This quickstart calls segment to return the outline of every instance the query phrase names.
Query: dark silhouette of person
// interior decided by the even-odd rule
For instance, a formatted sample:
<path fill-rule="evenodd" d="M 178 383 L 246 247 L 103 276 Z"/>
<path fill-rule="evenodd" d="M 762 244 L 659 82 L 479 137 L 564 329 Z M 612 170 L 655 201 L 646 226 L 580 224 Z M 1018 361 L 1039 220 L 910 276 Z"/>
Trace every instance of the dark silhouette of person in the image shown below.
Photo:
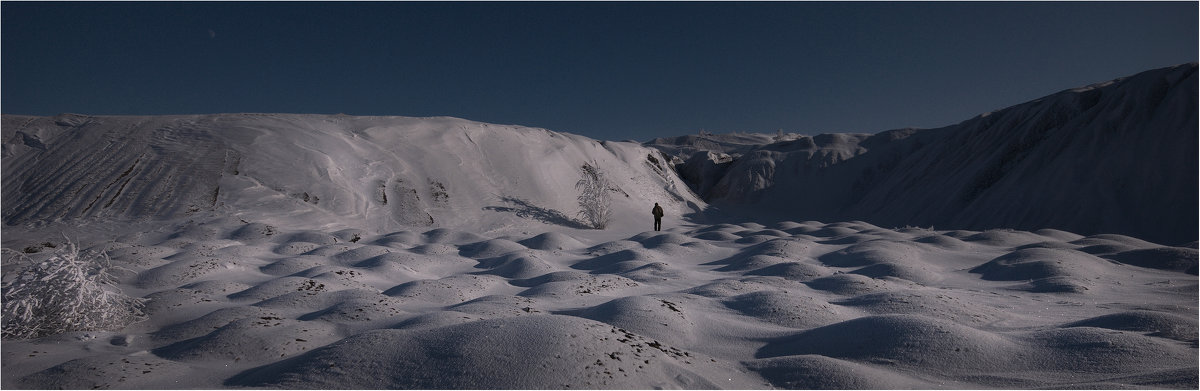
<path fill-rule="evenodd" d="M 660 205 L 656 202 L 652 210 L 652 213 L 654 217 L 654 228 L 657 232 L 661 230 L 661 220 L 664 214 L 663 210 Z"/>

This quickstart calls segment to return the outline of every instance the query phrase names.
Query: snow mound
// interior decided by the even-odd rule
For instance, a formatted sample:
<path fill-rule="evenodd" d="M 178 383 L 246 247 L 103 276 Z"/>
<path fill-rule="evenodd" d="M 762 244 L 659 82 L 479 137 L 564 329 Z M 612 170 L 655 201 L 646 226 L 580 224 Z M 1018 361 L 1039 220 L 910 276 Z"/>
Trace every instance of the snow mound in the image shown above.
<path fill-rule="evenodd" d="M 1040 242 L 1046 239 L 1040 235 L 1037 235 L 1030 232 L 1017 231 L 1006 229 L 999 229 L 995 230 L 989 230 L 963 238 L 964 241 L 969 243 L 974 242 L 980 243 L 996 247 L 1011 247 L 1015 248 L 1024 245 Z"/>
<path fill-rule="evenodd" d="M 1164 340 L 1135 333 L 1116 331 L 1104 328 L 1082 327 L 1070 327 L 1032 333 L 1027 338 L 1042 349 L 1040 361 L 1043 365 L 1059 370 L 1081 373 L 1100 373 L 1129 372 L 1162 370 L 1162 363 L 1175 363 L 1171 366 L 1179 368 L 1196 368 L 1197 358 L 1193 349 L 1172 340 Z"/>
<path fill-rule="evenodd" d="M 424 232 L 421 236 L 424 242 L 428 244 L 454 244 L 458 245 L 476 242 L 486 241 L 488 238 L 469 232 L 459 231 L 447 228 L 439 228 Z"/>
<path fill-rule="evenodd" d="M 1196 249 L 1177 247 L 1158 247 L 1154 248 L 1130 250 L 1113 254 L 1108 258 L 1127 264 L 1143 267 L 1184 272 L 1193 275 L 1197 274 L 1200 260 Z"/>
<path fill-rule="evenodd" d="M 809 262 L 782 262 L 754 270 L 745 273 L 749 275 L 772 276 L 781 277 L 791 280 L 801 282 L 807 282 L 820 277 L 834 274 L 829 268 Z"/>
<path fill-rule="evenodd" d="M 782 234 L 783 238 L 770 240 L 747 248 L 739 254 L 746 255 L 762 255 L 779 257 L 796 258 L 807 256 L 816 244 L 802 239 L 792 239 L 788 234 Z"/>
<path fill-rule="evenodd" d="M 348 245 L 326 246 L 333 254 L 328 257 L 341 264 L 348 265 L 357 263 L 363 260 L 385 254 L 391 253 L 396 250 L 391 248 L 382 246 L 350 244 Z M 310 252 L 309 255 L 317 255 Z"/>
<path fill-rule="evenodd" d="M 157 356 L 168 359 L 187 362 L 194 361 L 225 361 L 270 362 L 333 342 L 339 339 L 336 329 L 332 324 L 321 322 L 306 322 L 269 316 L 256 318 L 245 318 L 234 321 L 203 336 L 179 342 L 156 349 L 152 352 Z"/>
<path fill-rule="evenodd" d="M 1113 262 L 1083 252 L 1065 249 L 1039 248 L 1027 248 L 1009 253 L 970 270 L 970 272 L 980 274 L 984 280 L 1019 281 L 1025 282 L 1010 287 L 1011 289 L 1026 290 L 1033 292 L 1051 292 L 1084 293 L 1095 287 L 1095 281 L 1111 273 Z"/>
<path fill-rule="evenodd" d="M 199 372 L 191 365 L 150 355 L 130 356 L 119 354 L 107 354 L 71 360 L 36 373 L 18 379 L 16 384 L 21 388 L 35 389 L 40 388 L 75 389 L 151 389 L 175 382 L 182 375 L 191 375 Z"/>
<path fill-rule="evenodd" d="M 708 263 L 712 265 L 726 265 L 716 270 L 723 271 L 739 271 L 759 269 L 795 260 L 806 260 L 810 250 L 815 244 L 802 239 L 793 239 L 789 237 L 770 239 L 753 243 L 745 242 L 741 244 L 752 244 L 744 250 L 739 252 L 728 258 Z"/>
<path fill-rule="evenodd" d="M 1196 342 L 1198 335 L 1197 319 L 1188 318 L 1172 314 L 1153 311 L 1140 310 L 1123 312 L 1099 316 L 1069 323 L 1062 327 L 1093 327 L 1118 330 L 1145 332 L 1152 336 L 1158 336 L 1183 341 Z"/>
<path fill-rule="evenodd" d="M 977 326 L 993 323 L 999 319 L 991 309 L 984 305 L 955 297 L 945 293 L 931 292 L 920 290 L 900 290 L 886 292 L 874 293 L 851 297 L 847 299 L 833 302 L 838 305 L 863 309 L 874 314 L 907 314 L 931 316 L 941 319 L 948 320 L 970 326 Z"/>
<path fill-rule="evenodd" d="M 415 330 L 424 329 L 434 329 L 449 326 L 473 322 L 484 318 L 479 316 L 453 311 L 439 311 L 437 312 L 427 313 L 414 316 L 398 323 L 390 328 Z"/>
<path fill-rule="evenodd" d="M 871 240 L 850 246 L 840 250 L 823 255 L 818 258 L 825 265 L 833 267 L 858 267 L 890 263 L 905 263 L 918 262 L 920 249 L 908 243 L 884 240 Z"/>
<path fill-rule="evenodd" d="M 854 270 L 849 273 L 858 274 L 877 279 L 888 278 L 894 278 L 924 284 L 931 284 L 941 278 L 940 273 L 927 267 L 922 262 L 881 262 Z"/>
<path fill-rule="evenodd" d="M 540 257 L 536 252 L 527 250 L 525 251 L 518 251 L 509 253 L 499 257 L 481 261 L 477 267 L 487 269 L 487 270 L 480 273 L 492 274 L 507 278 L 520 279 L 531 278 L 555 271 L 555 267 L 551 265 Z"/>
<path fill-rule="evenodd" d="M 453 275 L 446 278 L 414 281 L 398 285 L 382 293 L 394 297 L 422 300 L 433 303 L 446 304 L 459 303 L 485 295 L 494 288 L 504 283 L 500 278 L 487 275 Z"/>
<path fill-rule="evenodd" d="M 287 235 L 285 239 L 282 239 L 282 243 L 310 243 L 320 245 L 331 245 L 339 242 L 339 239 L 335 236 L 333 234 L 319 231 L 303 231 Z"/>
<path fill-rule="evenodd" d="M 146 288 L 161 288 L 178 286 L 193 282 L 208 280 L 217 280 L 222 279 L 236 281 L 248 271 L 256 271 L 262 262 L 252 258 L 235 258 L 217 257 L 194 253 L 180 253 L 170 257 L 171 262 L 154 268 L 142 273 L 138 277 L 137 285 Z"/>
<path fill-rule="evenodd" d="M 714 262 L 714 264 L 726 264 L 726 266 L 716 270 L 721 271 L 739 271 L 755 269 L 760 269 L 778 264 L 787 262 L 789 259 L 774 256 L 755 254 L 751 255 L 739 254 L 733 258 Z"/>
<path fill-rule="evenodd" d="M 537 300 L 527 297 L 508 295 L 488 295 L 448 307 L 447 310 L 474 315 L 484 318 L 498 318 L 520 316 L 545 312 L 544 306 Z"/>
<path fill-rule="evenodd" d="M 989 280 L 1011 281 L 1032 280 L 1060 277 L 1075 278 L 1085 280 L 1093 279 L 1105 273 L 1112 262 L 1082 252 L 1062 249 L 1030 248 L 1012 252 L 996 258 L 984 264 L 970 270 L 970 272 L 980 274 L 982 278 Z"/>
<path fill-rule="evenodd" d="M 695 235 L 694 238 L 712 241 L 731 241 L 736 240 L 742 237 L 732 233 L 720 231 L 711 231 L 709 232 L 705 232 Z"/>
<path fill-rule="evenodd" d="M 753 377 L 703 360 L 696 354 L 671 348 L 603 323 L 567 316 L 537 315 L 479 321 L 433 329 L 377 330 L 354 336 L 295 358 L 249 370 L 231 378 L 225 386 L 283 388 L 344 388 L 377 389 L 400 388 L 447 389 L 620 388 L 747 388 L 761 386 Z"/>
<path fill-rule="evenodd" d="M 618 274 L 630 271 L 657 261 L 661 257 L 658 252 L 640 248 L 634 248 L 623 250 L 581 261 L 571 265 L 572 268 L 591 271 L 592 273 L 605 274 Z"/>
<path fill-rule="evenodd" d="M 876 279 L 857 274 L 844 274 L 844 273 L 820 278 L 805 282 L 806 285 L 814 289 L 825 291 L 841 295 L 856 295 L 874 292 L 882 290 L 889 289 L 890 283 L 884 280 Z"/>
<path fill-rule="evenodd" d="M 1113 234 L 1099 234 L 1073 240 L 1070 244 L 1083 245 L 1112 244 L 1121 245 L 1136 248 L 1145 248 L 1158 247 L 1158 245 L 1147 241 L 1125 235 Z"/>
<path fill-rule="evenodd" d="M 375 292 L 361 291 L 345 291 L 353 294 L 345 294 L 332 305 L 310 313 L 298 316 L 297 319 L 303 321 L 320 321 L 349 326 L 356 323 L 369 322 L 386 322 L 400 316 L 407 315 L 406 311 L 400 309 L 405 303 L 400 300 L 393 298 L 380 299 Z"/>
<path fill-rule="evenodd" d="M 517 242 L 531 249 L 548 250 L 554 250 L 575 249 L 584 246 L 578 239 L 566 234 L 555 232 L 546 232 Z"/>
<path fill-rule="evenodd" d="M 754 278 L 726 278 L 708 282 L 683 291 L 685 293 L 714 299 L 726 298 L 756 291 L 773 288 L 768 284 L 764 283 L 765 278 L 759 277 Z"/>
<path fill-rule="evenodd" d="M 299 255 L 282 259 L 259 267 L 259 271 L 266 274 L 276 276 L 289 276 L 309 269 L 327 264 L 326 258 L 314 255 Z"/>
<path fill-rule="evenodd" d="M 503 239 L 491 239 L 460 246 L 460 250 L 459 255 L 470 258 L 480 259 L 496 257 L 502 255 L 527 249 L 528 248 L 518 243 Z"/>
<path fill-rule="evenodd" d="M 626 277 L 618 275 L 594 275 L 583 273 L 561 272 L 549 273 L 553 276 L 551 281 L 534 285 L 522 291 L 517 295 L 539 298 L 576 298 L 597 295 L 618 295 L 622 292 L 641 286 L 638 282 Z M 535 279 L 541 280 L 541 276 Z"/>
<path fill-rule="evenodd" d="M 947 250 L 962 250 L 968 248 L 969 244 L 959 239 L 944 235 L 933 234 L 919 237 L 912 240 L 919 243 L 929 244 Z"/>
<path fill-rule="evenodd" d="M 1019 361 L 1019 354 L 1023 349 L 1019 344 L 1001 336 L 951 322 L 919 315 L 882 315 L 864 317 L 813 329 L 769 343 L 756 354 L 761 358 L 811 354 L 870 362 L 931 368 L 933 372 L 957 369 L 988 370 Z"/>
<path fill-rule="evenodd" d="M 747 367 L 770 381 L 773 386 L 784 389 L 934 389 L 935 384 L 907 376 L 899 373 L 876 368 L 872 366 L 818 355 L 794 355 L 754 360 L 747 363 Z"/>
<path fill-rule="evenodd" d="M 760 291 L 737 296 L 724 300 L 726 306 L 743 314 L 766 322 L 799 329 L 812 328 L 847 320 L 852 316 L 844 314 L 838 307 L 811 297 L 807 297 L 779 291 Z"/>
<path fill-rule="evenodd" d="M 371 244 L 395 248 L 409 248 L 421 242 L 421 237 L 416 233 L 411 231 L 403 230 L 383 235 L 371 242 Z"/>
<path fill-rule="evenodd" d="M 268 309 L 252 306 L 239 306 L 215 310 L 197 318 L 163 327 L 151 334 L 151 338 L 172 343 L 202 337 L 235 321 L 243 319 L 273 319 L 282 317 L 279 313 Z"/>
<path fill-rule="evenodd" d="M 695 342 L 697 325 L 689 318 L 692 311 L 681 304 L 662 298 L 643 296 L 634 296 L 616 299 L 594 307 L 562 313 L 598 321 L 628 330 L 633 333 L 671 344 L 687 345 Z"/>
<path fill-rule="evenodd" d="M 633 236 L 629 240 L 640 243 L 647 249 L 655 249 L 669 245 L 682 245 L 695 242 L 695 240 L 687 236 L 681 234 L 668 232 L 664 233 L 649 232 L 646 232 Z"/>

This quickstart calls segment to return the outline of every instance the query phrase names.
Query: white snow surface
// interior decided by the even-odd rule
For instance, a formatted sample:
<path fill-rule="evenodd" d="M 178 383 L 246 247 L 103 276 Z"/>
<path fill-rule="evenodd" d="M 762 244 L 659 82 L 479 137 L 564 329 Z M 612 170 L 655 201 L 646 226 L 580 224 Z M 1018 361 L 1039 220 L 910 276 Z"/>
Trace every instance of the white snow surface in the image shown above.
<path fill-rule="evenodd" d="M 1080 236 L 1064 232 L 891 230 L 861 222 L 697 225 L 679 222 L 663 232 L 554 230 L 496 237 L 443 228 L 386 232 L 302 230 L 234 219 L 167 225 L 151 231 L 95 233 L 116 236 L 100 244 L 126 272 L 119 275 L 124 293 L 148 299 L 149 319 L 120 330 L 72 332 L 38 339 L 3 341 L 4 388 L 238 388 L 431 389 L 872 388 L 1197 388 L 1197 249 L 1167 247 L 1119 235 Z M 29 235 L 7 227 L 5 243 L 18 243 Z M 1136 255 L 1137 264 L 1118 261 Z"/>
<path fill-rule="evenodd" d="M 1198 388 L 1197 244 L 1160 243 L 1114 233 L 1078 234 L 1056 229 L 957 230 L 880 226 L 861 221 L 824 222 L 791 218 L 792 207 L 760 222 L 729 220 L 693 194 L 661 151 L 629 142 L 606 142 L 540 129 L 487 124 L 452 118 L 357 117 L 330 115 L 239 114 L 155 117 L 3 116 L 3 246 L 43 260 L 64 237 L 110 255 L 122 293 L 145 299 L 148 319 L 119 330 L 78 331 L 28 340 L 5 340 L 0 350 L 0 388 L 570 389 L 733 388 Z M 588 229 L 578 222 L 575 183 L 585 162 L 602 169 L 612 184 L 614 220 L 605 230 Z M 833 146 L 820 152 L 831 163 L 846 162 L 870 146 L 863 135 L 833 135 L 811 140 Z M 667 210 L 663 232 L 651 231 L 650 207 L 657 201 Z M 737 152 L 737 143 L 772 142 L 770 138 L 749 137 L 709 149 L 715 154 Z M 5 260 L 5 281 L 22 266 Z"/>

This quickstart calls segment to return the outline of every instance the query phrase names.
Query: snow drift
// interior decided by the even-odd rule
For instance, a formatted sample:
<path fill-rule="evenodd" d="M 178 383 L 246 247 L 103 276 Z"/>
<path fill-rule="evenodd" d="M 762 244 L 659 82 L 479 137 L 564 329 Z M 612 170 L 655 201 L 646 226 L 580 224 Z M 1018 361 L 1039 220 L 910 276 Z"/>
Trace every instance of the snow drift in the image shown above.
<path fill-rule="evenodd" d="M 1194 241 L 1200 233 L 1195 220 L 1198 214 L 1197 103 L 1196 63 L 1191 63 L 1066 91 L 938 129 L 902 129 L 873 134 L 828 134 L 777 139 L 760 135 L 705 135 L 658 139 L 646 143 L 676 157 L 681 175 L 704 199 L 724 209 L 760 210 L 782 219 L 862 220 L 885 226 L 917 226 L 959 229 L 1017 228 L 1029 230 L 1055 228 L 1083 234 L 1120 233 L 1154 241 L 1178 244 Z"/>

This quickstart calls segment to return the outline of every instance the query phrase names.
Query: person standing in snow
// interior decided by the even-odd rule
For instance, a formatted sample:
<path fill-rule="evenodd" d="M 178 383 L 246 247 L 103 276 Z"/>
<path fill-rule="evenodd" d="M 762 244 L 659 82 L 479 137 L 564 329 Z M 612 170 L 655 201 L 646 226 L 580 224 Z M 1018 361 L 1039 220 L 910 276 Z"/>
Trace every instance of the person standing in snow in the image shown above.
<path fill-rule="evenodd" d="M 660 205 L 656 202 L 652 210 L 652 213 L 654 217 L 654 228 L 657 232 L 661 230 L 661 220 L 664 214 L 663 210 Z"/>

